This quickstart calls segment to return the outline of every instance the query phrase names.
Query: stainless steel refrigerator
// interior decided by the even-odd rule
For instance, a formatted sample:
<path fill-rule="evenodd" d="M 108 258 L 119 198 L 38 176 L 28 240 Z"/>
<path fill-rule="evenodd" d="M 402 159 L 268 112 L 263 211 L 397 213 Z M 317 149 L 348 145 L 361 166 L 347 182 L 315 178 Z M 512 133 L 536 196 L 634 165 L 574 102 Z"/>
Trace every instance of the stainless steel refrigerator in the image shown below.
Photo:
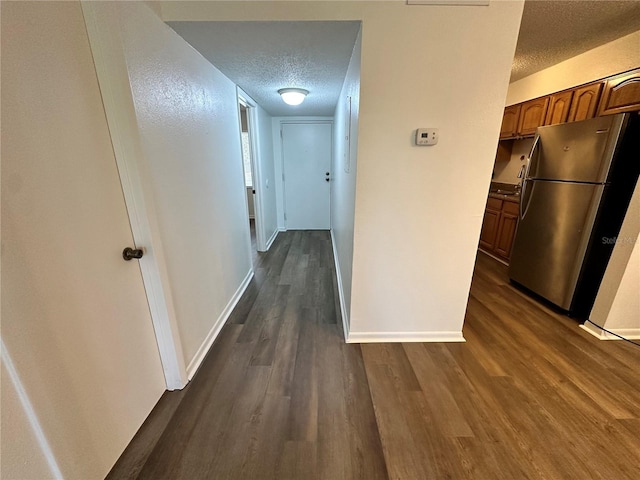
<path fill-rule="evenodd" d="M 640 172 L 640 118 L 637 113 L 599 117 L 585 121 L 542 127 L 537 130 L 522 188 L 519 221 L 510 260 L 509 275 L 511 280 L 554 304 L 577 318 L 588 318 Z"/>

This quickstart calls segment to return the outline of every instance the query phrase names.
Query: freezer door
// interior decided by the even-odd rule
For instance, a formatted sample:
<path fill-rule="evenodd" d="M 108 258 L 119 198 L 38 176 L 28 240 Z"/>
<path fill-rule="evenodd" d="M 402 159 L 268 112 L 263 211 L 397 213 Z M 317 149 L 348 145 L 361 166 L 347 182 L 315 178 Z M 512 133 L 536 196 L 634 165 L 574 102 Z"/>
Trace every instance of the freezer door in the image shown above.
<path fill-rule="evenodd" d="M 538 127 L 534 148 L 531 153 L 528 177 L 534 179 L 541 179 L 580 182 L 602 183 L 606 181 L 616 144 L 621 131 L 625 116 L 621 115 L 599 117 L 583 121 L 542 127 Z"/>
<path fill-rule="evenodd" d="M 510 260 L 509 274 L 510 278 L 562 308 L 568 311 L 573 296 L 600 200 L 604 191 L 604 185 L 543 181 L 528 181 L 528 192 L 522 199 L 521 217 L 519 222 Z"/>

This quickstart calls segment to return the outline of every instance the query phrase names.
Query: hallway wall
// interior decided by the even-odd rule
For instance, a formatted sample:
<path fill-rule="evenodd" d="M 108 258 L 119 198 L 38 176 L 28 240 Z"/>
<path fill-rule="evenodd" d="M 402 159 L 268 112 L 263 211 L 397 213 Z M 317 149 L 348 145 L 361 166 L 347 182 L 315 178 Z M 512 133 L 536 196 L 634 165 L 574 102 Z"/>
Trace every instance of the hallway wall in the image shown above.
<path fill-rule="evenodd" d="M 492 1 L 489 6 L 413 6 L 400 1 L 338 2 L 305 1 L 265 2 L 162 2 L 161 10 L 164 21 L 267 21 L 362 20 L 362 49 L 357 178 L 356 182 L 353 273 L 350 327 L 350 341 L 425 341 L 462 340 L 462 328 L 509 78 L 523 7 L 523 1 Z M 434 147 L 417 147 L 412 144 L 416 127 L 439 127 L 441 141 Z"/>
<path fill-rule="evenodd" d="M 238 133 L 239 119 L 235 85 L 157 17 L 151 9 L 142 3 L 121 2 L 104 7 L 120 9 L 120 23 L 111 28 L 120 30 L 137 119 L 148 171 L 154 208 L 158 221 L 187 372 L 192 376 L 229 312 L 229 308 L 247 279 L 251 270 L 250 247 L 240 137 Z"/>
<path fill-rule="evenodd" d="M 360 69 L 362 34 L 361 29 L 355 43 L 349 65 L 334 116 L 334 146 L 332 174 L 333 180 L 331 192 L 331 212 L 332 238 L 334 246 L 334 255 L 338 263 L 337 275 L 344 326 L 348 333 L 351 303 L 353 246 L 357 161 L 358 128 L 360 96 Z"/>

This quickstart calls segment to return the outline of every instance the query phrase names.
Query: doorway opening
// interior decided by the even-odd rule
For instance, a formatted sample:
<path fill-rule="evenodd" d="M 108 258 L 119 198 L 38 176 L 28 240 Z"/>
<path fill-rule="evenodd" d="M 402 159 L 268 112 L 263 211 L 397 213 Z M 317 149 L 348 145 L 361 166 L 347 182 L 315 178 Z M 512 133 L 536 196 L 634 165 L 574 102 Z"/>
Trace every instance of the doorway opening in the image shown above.
<path fill-rule="evenodd" d="M 259 174 L 256 159 L 256 145 L 254 131 L 255 120 L 254 115 L 254 105 L 240 94 L 238 97 L 243 168 L 245 183 L 245 192 L 247 205 L 248 219 L 248 226 L 250 231 L 251 245 L 251 255 L 254 266 L 258 258 L 258 252 L 265 251 L 264 239 L 262 237 L 260 200 L 255 187 L 259 184 Z"/>

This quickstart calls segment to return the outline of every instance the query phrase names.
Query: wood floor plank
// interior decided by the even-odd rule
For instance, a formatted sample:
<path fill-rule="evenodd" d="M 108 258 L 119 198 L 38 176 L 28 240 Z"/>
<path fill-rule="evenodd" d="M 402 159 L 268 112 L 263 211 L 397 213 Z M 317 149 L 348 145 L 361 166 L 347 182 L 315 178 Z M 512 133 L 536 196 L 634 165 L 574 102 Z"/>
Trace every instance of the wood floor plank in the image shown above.
<path fill-rule="evenodd" d="M 268 253 L 255 254 L 255 276 L 191 383 L 181 392 L 167 393 L 110 473 L 108 479 L 301 479 L 305 480 L 524 479 L 564 480 L 570 478 L 614 480 L 640 479 L 640 349 L 624 342 L 602 342 L 578 328 L 578 324 L 510 284 L 505 266 L 482 254 L 478 254 L 464 325 L 465 343 L 439 344 L 345 344 L 343 336 L 331 240 L 327 231 L 281 232 Z"/>

